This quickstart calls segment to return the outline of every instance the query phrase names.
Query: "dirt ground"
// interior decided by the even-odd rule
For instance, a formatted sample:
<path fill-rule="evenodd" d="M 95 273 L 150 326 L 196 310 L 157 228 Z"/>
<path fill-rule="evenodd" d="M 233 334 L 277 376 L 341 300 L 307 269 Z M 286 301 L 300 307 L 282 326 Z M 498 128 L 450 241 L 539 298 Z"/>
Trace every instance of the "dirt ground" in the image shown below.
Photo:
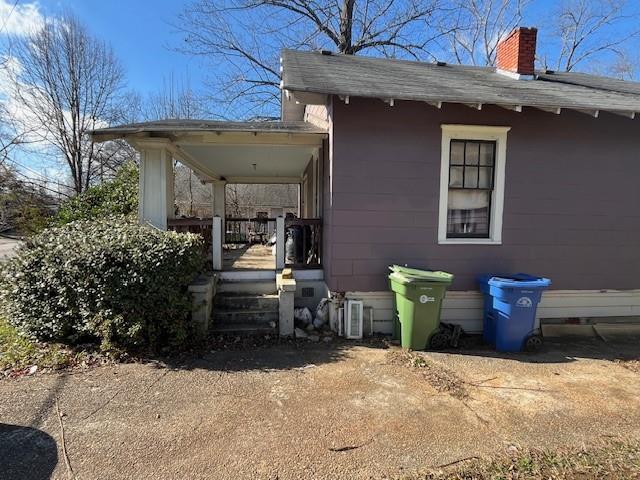
<path fill-rule="evenodd" d="M 579 446 L 610 438 L 636 441 L 640 436 L 640 375 L 617 360 L 639 355 L 636 345 L 614 345 L 594 342 L 545 346 L 543 353 L 503 355 L 485 349 L 461 353 L 425 353 L 411 367 L 394 360 L 400 349 L 342 343 L 275 346 L 246 351 L 222 351 L 167 368 L 154 364 L 125 364 L 80 371 L 0 380 L 0 470 L 2 478 L 73 478 L 90 479 L 178 479 L 189 478 L 288 479 L 309 478 L 330 479 L 410 477 L 445 464 L 476 456 L 489 457 L 520 447 Z M 455 395 L 432 378 L 458 383 Z"/>

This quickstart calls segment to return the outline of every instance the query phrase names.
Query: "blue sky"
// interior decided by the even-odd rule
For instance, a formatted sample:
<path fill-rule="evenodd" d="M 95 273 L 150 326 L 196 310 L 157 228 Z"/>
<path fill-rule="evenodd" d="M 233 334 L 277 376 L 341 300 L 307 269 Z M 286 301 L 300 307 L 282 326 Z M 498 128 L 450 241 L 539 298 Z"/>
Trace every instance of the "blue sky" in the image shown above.
<path fill-rule="evenodd" d="M 164 78 L 167 82 L 172 75 L 181 82 L 189 81 L 192 87 L 197 88 L 202 83 L 204 68 L 200 59 L 188 57 L 171 49 L 180 43 L 180 36 L 171 24 L 175 22 L 179 13 L 188 2 L 180 0 L 41 0 L 39 4 L 43 12 L 47 15 L 59 14 L 66 9 L 70 10 L 80 18 L 93 35 L 110 43 L 125 68 L 129 87 L 139 92 L 156 91 L 162 88 Z"/>

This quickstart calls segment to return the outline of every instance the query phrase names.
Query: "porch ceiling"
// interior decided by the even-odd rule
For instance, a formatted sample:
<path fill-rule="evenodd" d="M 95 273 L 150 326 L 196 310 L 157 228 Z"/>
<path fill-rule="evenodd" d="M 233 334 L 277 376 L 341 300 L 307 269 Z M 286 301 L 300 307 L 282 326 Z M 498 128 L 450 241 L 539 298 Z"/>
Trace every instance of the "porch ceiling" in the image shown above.
<path fill-rule="evenodd" d="M 182 143 L 181 148 L 202 170 L 214 172 L 228 181 L 242 181 L 252 178 L 290 179 L 295 178 L 301 178 L 308 163 L 317 148 L 313 146 L 279 145 L 191 145 Z"/>
<path fill-rule="evenodd" d="M 237 183 L 294 183 L 299 182 L 309 161 L 318 151 L 327 135 L 326 131 L 305 122 L 224 122 L 192 120 L 149 122 L 101 129 L 91 132 L 97 142 L 123 138 L 139 151 L 151 148 L 164 148 L 170 151 L 175 158 L 191 168 L 204 180 Z"/>

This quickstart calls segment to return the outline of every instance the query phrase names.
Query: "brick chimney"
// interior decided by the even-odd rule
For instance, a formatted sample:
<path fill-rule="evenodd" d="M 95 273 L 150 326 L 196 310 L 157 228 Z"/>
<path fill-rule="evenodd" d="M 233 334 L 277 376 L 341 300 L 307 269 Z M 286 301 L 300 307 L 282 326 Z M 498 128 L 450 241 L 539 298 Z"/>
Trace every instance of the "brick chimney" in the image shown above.
<path fill-rule="evenodd" d="M 517 77 L 520 75 L 525 76 L 530 76 L 534 75 L 534 67 L 536 48 L 537 28 L 528 28 L 520 27 L 515 29 L 505 38 L 498 43 L 497 47 L 496 66 L 498 70 L 508 74 L 510 73 Z"/>

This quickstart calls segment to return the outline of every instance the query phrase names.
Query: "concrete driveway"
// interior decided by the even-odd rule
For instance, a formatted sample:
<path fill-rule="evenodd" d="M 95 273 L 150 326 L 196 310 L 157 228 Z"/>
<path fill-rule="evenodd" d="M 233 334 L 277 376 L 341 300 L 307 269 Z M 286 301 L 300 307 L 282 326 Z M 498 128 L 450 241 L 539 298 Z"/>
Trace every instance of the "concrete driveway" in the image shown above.
<path fill-rule="evenodd" d="M 637 348 L 590 343 L 577 345 L 548 347 L 544 354 L 500 356 L 485 349 L 464 354 L 424 353 L 430 372 L 457 383 L 455 394 L 430 379 L 423 368 L 410 368 L 394 360 L 403 353 L 374 346 L 343 344 L 268 347 L 249 351 L 215 352 L 186 364 L 163 369 L 152 364 L 126 364 L 64 374 L 45 374 L 0 382 L 0 471 L 13 478 L 67 478 L 70 469 L 81 479 L 131 479 L 234 478 L 261 479 L 410 477 L 433 467 L 474 456 L 492 456 L 516 445 L 535 447 L 578 446 L 608 438 L 636 439 L 640 437 L 640 376 L 614 360 L 637 352 Z"/>
<path fill-rule="evenodd" d="M 20 241 L 12 238 L 4 237 L 0 236 L 0 262 L 5 261 L 12 257 L 15 253 L 16 248 L 20 245 Z"/>

